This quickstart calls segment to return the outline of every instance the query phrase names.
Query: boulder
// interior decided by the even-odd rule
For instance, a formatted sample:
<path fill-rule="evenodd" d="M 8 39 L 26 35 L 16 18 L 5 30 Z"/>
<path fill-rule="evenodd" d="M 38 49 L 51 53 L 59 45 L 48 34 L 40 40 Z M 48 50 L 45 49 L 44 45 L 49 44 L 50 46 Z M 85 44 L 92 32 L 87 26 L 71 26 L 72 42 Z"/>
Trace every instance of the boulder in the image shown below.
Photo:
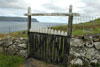
<path fill-rule="evenodd" d="M 93 41 L 87 41 L 86 43 L 86 47 L 93 47 L 94 46 Z"/>
<path fill-rule="evenodd" d="M 19 49 L 22 48 L 23 49 L 27 48 L 27 45 L 23 43 L 24 44 L 18 44 Z"/>
<path fill-rule="evenodd" d="M 96 59 L 92 60 L 91 59 L 91 63 L 97 63 L 99 61 Z"/>
<path fill-rule="evenodd" d="M 83 65 L 83 61 L 79 58 L 76 58 L 72 60 L 71 63 L 71 64 L 78 65 Z"/>
<path fill-rule="evenodd" d="M 84 45 L 83 41 L 81 39 L 77 39 L 73 38 L 74 39 L 71 39 L 70 45 L 74 47 L 83 47 Z"/>
<path fill-rule="evenodd" d="M 8 47 L 13 44 L 13 41 L 12 40 L 8 40 L 4 42 L 6 43 L 3 44 L 4 47 Z"/>
<path fill-rule="evenodd" d="M 90 34 L 86 34 L 84 37 L 84 39 L 89 40 L 93 40 L 93 36 L 95 35 Z"/>
<path fill-rule="evenodd" d="M 91 57 L 95 57 L 93 56 L 97 53 L 96 52 L 94 48 L 88 48 L 86 52 L 86 53 L 85 57 L 91 60 L 93 58 Z"/>
<path fill-rule="evenodd" d="M 18 50 L 15 45 L 11 45 L 13 46 L 9 46 L 7 50 L 7 54 L 8 53 L 13 55 L 16 54 L 16 53 Z"/>
<path fill-rule="evenodd" d="M 96 49 L 100 49 L 100 42 L 94 42 L 95 47 Z"/>
<path fill-rule="evenodd" d="M 20 40 L 24 40 L 25 39 L 21 37 Z"/>
<path fill-rule="evenodd" d="M 20 56 L 25 57 L 27 57 L 27 50 L 20 50 L 17 54 Z"/>
<path fill-rule="evenodd" d="M 93 39 L 94 42 L 100 42 L 100 35 L 98 36 L 94 36 Z"/>

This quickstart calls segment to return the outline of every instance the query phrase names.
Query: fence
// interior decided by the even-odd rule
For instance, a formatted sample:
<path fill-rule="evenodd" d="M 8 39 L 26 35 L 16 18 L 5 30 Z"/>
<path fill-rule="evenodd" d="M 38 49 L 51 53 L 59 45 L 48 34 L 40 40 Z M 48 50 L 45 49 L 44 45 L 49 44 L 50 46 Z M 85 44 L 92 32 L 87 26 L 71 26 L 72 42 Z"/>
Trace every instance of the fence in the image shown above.
<path fill-rule="evenodd" d="M 72 32 L 72 26 L 73 16 L 79 16 L 79 14 L 77 13 L 72 13 L 72 6 L 70 6 L 69 11 L 69 13 L 35 13 L 31 14 L 30 7 L 28 10 L 28 14 L 25 14 L 25 16 L 28 16 L 28 34 L 29 40 L 28 38 L 29 42 L 28 45 L 29 51 L 28 49 L 29 57 L 39 58 L 37 59 L 47 60 L 48 62 L 57 63 L 65 64 L 69 64 L 69 56 L 70 44 L 70 40 Z M 56 31 L 49 29 L 40 29 L 31 31 L 31 16 L 69 16 L 68 24 L 68 28 L 67 35 L 65 35 L 66 33 L 58 31 L 54 30 Z"/>
<path fill-rule="evenodd" d="M 31 56 L 30 54 L 30 56 L 35 58 L 45 60 L 49 62 L 56 63 L 67 63 L 65 62 L 69 60 L 68 59 L 64 60 L 66 58 L 67 58 L 66 54 L 68 54 L 69 48 L 67 42 L 67 41 L 69 37 L 68 37 L 66 32 L 62 31 L 62 32 L 50 29 L 35 29 L 37 30 L 33 30 L 30 32 L 29 33 L 30 37 L 29 35 L 30 43 L 31 44 L 30 47 L 34 47 L 30 49 Z"/>
<path fill-rule="evenodd" d="M 100 22 L 99 24 L 100 18 L 100 16 L 81 16 L 77 17 L 73 17 L 73 24 L 74 22 L 73 28 L 73 32 L 72 30 L 73 35 L 78 35 L 81 34 L 79 35 L 92 34 L 97 34 L 98 33 L 99 35 L 100 31 L 99 29 L 100 27 Z"/>

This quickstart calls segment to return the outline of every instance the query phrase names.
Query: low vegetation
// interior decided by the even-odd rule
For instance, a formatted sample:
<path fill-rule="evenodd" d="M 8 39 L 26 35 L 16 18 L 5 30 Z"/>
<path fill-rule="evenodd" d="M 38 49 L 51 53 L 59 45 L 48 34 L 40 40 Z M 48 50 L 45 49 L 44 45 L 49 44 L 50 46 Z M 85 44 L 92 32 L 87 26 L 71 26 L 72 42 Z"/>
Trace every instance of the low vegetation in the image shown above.
<path fill-rule="evenodd" d="M 0 34 L 0 38 L 6 38 L 7 36 L 11 36 L 15 38 L 21 37 L 26 38 L 27 36 L 27 32 L 25 31 L 21 31 L 17 32 L 11 32 L 10 34 L 6 33 L 1 34 L 3 33 Z"/>
<path fill-rule="evenodd" d="M 95 21 L 84 22 L 86 23 L 73 24 L 73 30 L 72 34 L 74 35 L 78 35 L 91 34 L 95 34 L 100 33 L 100 18 L 98 19 L 93 20 Z M 17 32 L 14 32 L 10 33 L 10 37 L 11 36 L 15 38 L 17 37 L 21 37 L 26 38 L 27 36 L 27 32 L 25 31 L 21 31 Z M 59 30 L 63 31 L 67 31 L 67 25 L 61 25 L 59 26 L 51 27 L 51 29 Z M 0 34 L 0 38 L 6 38 L 9 34 L 7 33 L 3 33 L 5 34 Z"/>
<path fill-rule="evenodd" d="M 0 67 L 20 67 L 20 65 L 22 65 L 24 61 L 24 58 L 17 56 L 12 56 L 5 54 L 0 54 Z"/>
<path fill-rule="evenodd" d="M 95 34 L 100 33 L 100 18 L 98 19 L 93 20 L 95 21 L 84 22 L 86 23 L 73 24 L 73 30 L 72 34 L 74 35 L 78 35 L 91 34 Z M 61 26 L 52 27 L 52 29 L 64 31 L 67 31 L 67 25 L 59 25 Z"/>

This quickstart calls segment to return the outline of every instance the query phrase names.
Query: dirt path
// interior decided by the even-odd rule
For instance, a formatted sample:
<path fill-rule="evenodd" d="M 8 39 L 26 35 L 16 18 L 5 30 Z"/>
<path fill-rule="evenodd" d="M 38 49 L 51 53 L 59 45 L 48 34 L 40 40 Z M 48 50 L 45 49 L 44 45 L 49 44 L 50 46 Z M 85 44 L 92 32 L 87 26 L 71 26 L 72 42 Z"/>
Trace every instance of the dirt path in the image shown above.
<path fill-rule="evenodd" d="M 37 60 L 32 58 L 30 58 L 25 61 L 23 66 L 21 67 L 59 67 L 59 66 L 51 64 L 48 64 L 42 61 Z"/>

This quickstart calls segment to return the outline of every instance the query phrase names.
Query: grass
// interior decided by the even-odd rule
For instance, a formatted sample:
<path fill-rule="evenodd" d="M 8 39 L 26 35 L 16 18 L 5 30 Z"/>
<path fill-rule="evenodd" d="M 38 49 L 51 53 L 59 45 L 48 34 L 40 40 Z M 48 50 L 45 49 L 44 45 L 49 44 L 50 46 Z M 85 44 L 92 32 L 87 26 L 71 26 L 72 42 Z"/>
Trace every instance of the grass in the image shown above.
<path fill-rule="evenodd" d="M 85 23 L 73 24 L 73 30 L 72 35 L 79 35 L 92 34 L 100 33 L 100 18 L 96 19 L 92 21 L 86 22 Z M 26 31 L 20 31 L 18 32 L 14 32 L 10 33 L 10 36 L 15 37 L 13 38 L 21 37 L 26 38 L 27 36 L 27 32 Z M 56 30 L 67 31 L 67 25 L 62 25 L 58 26 L 52 27 L 51 28 Z M 9 34 L 7 33 L 3 33 L 5 34 L 0 34 L 0 38 L 6 38 Z M 24 34 L 22 33 L 24 32 Z"/>
<path fill-rule="evenodd" d="M 91 34 L 95 34 L 100 33 L 100 18 L 96 19 L 92 21 L 86 22 L 85 23 L 73 24 L 73 30 L 72 35 L 80 35 Z M 61 26 L 51 27 L 51 29 L 52 29 L 64 31 L 67 31 L 67 25 L 59 25 Z"/>
<path fill-rule="evenodd" d="M 10 35 L 11 36 L 14 38 L 20 37 L 27 38 L 27 32 L 25 31 L 20 31 L 18 32 L 11 32 Z M 0 37 L 1 38 L 6 38 L 9 34 L 8 33 L 4 33 L 2 34 L 1 32 Z"/>
<path fill-rule="evenodd" d="M 24 58 L 17 56 L 12 56 L 5 54 L 0 54 L 0 67 L 18 67 L 23 64 L 24 60 Z"/>

